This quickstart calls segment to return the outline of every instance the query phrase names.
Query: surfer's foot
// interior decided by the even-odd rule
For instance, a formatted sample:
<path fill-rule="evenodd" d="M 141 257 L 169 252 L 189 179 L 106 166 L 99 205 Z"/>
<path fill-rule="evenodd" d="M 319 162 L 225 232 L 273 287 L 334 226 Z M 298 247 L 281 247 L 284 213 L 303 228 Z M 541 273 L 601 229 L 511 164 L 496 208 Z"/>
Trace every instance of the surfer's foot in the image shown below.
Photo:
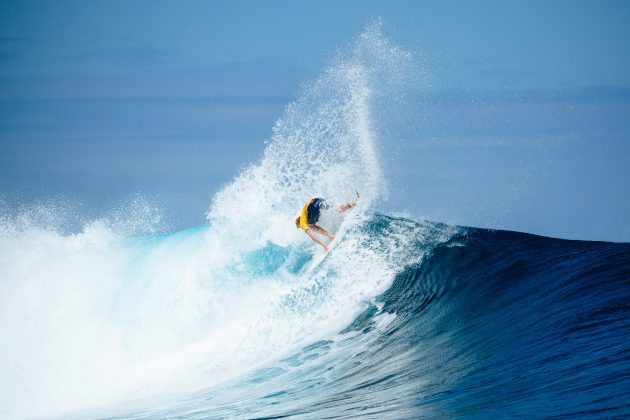
<path fill-rule="evenodd" d="M 324 247 L 324 251 L 326 255 L 329 251 L 329 248 L 325 246 Z"/>

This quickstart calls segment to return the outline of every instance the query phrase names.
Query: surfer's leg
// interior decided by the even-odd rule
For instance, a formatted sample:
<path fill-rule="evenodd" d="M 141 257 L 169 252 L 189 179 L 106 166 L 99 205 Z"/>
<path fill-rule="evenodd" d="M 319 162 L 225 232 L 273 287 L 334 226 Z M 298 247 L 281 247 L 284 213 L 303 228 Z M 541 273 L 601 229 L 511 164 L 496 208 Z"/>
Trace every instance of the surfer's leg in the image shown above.
<path fill-rule="evenodd" d="M 310 224 L 309 227 L 310 227 L 319 233 L 322 234 L 326 236 L 331 240 L 335 238 L 335 235 L 327 231 L 319 226 L 314 224 Z"/>
<path fill-rule="evenodd" d="M 328 248 L 317 236 L 313 231 L 313 229 L 308 229 L 306 232 L 307 235 L 315 242 L 323 247 L 325 252 L 327 253 L 328 252 Z"/>

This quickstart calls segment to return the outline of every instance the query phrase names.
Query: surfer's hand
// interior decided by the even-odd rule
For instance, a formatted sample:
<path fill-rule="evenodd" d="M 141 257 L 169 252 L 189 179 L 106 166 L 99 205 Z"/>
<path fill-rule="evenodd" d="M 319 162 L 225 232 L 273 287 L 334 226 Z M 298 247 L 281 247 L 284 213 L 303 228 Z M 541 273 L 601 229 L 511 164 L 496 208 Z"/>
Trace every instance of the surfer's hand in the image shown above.
<path fill-rule="evenodd" d="M 326 255 L 329 251 L 329 248 L 327 246 L 323 245 L 324 251 Z"/>

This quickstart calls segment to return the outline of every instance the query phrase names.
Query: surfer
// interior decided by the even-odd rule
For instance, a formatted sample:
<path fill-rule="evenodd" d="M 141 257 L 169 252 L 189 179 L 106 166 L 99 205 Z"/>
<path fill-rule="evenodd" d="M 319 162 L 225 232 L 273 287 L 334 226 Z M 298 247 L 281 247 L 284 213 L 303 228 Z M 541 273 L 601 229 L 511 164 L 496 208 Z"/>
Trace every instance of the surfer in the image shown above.
<path fill-rule="evenodd" d="M 314 231 L 327 237 L 332 240 L 335 238 L 335 235 L 327 231 L 315 223 L 319 220 L 321 210 L 325 210 L 330 208 L 330 206 L 323 198 L 313 198 L 302 209 L 301 215 L 296 218 L 295 221 L 296 228 L 300 228 L 304 230 L 307 235 L 316 243 L 322 246 L 327 254 L 329 249 L 317 236 Z M 350 203 L 346 203 L 340 206 L 338 211 L 342 213 L 350 209 L 355 207 L 358 200 L 358 196 Z"/>

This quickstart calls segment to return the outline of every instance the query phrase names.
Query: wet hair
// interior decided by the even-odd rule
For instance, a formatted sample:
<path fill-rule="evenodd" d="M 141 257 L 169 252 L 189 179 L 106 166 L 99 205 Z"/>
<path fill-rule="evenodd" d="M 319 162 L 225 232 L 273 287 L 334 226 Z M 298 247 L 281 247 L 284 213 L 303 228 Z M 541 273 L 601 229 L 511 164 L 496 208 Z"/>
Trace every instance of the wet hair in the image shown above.
<path fill-rule="evenodd" d="M 299 230 L 300 226 L 300 216 L 298 216 L 295 220 L 296 228 L 298 228 Z"/>

